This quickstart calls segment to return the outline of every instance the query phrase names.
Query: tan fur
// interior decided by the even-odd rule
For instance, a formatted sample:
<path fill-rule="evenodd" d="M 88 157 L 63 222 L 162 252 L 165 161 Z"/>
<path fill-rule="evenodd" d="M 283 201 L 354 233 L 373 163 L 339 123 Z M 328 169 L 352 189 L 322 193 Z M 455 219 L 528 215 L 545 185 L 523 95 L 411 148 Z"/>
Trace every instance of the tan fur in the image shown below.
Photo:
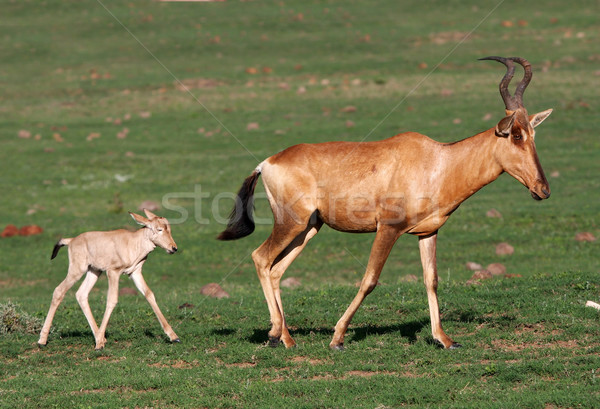
<path fill-rule="evenodd" d="M 265 160 L 248 180 L 261 172 L 267 196 L 274 214 L 274 227 L 270 236 L 252 255 L 269 309 L 272 325 L 269 336 L 272 343 L 283 342 L 287 348 L 295 345 L 286 325 L 279 286 L 280 280 L 286 269 L 324 223 L 339 231 L 350 232 L 376 232 L 366 271 L 358 293 L 347 310 L 337 323 L 330 347 L 338 349 L 342 348 L 346 331 L 351 319 L 363 300 L 375 287 L 384 264 L 394 244 L 400 235 L 407 233 L 418 236 L 421 257 L 430 310 L 433 337 L 446 348 L 458 347 L 444 332 L 441 326 L 437 295 L 436 245 L 438 231 L 462 202 L 506 171 L 527 187 L 535 199 L 546 199 L 551 193 L 535 149 L 533 128 L 538 125 L 550 114 L 550 110 L 529 117 L 524 107 L 518 107 L 511 120 L 501 120 L 504 134 L 496 135 L 496 127 L 455 143 L 443 144 L 417 133 L 404 133 L 382 141 L 361 143 L 333 142 L 293 146 Z M 228 240 L 241 237 L 226 235 L 227 231 L 219 237 Z"/>
<path fill-rule="evenodd" d="M 76 297 L 94 334 L 97 350 L 103 348 L 106 342 L 105 333 L 111 313 L 118 301 L 118 282 L 121 274 L 127 274 L 134 282 L 139 291 L 144 295 L 155 313 L 163 329 L 173 343 L 180 341 L 164 317 L 157 304 L 153 293 L 147 285 L 142 275 L 142 267 L 148 255 L 157 245 L 171 254 L 178 250 L 171 234 L 171 230 L 167 220 L 144 209 L 147 218 L 136 214 L 130 213 L 134 220 L 145 227 L 136 231 L 119 230 L 103 232 L 96 231 L 84 233 L 74 238 L 67 238 L 59 240 L 53 254 L 53 259 L 60 246 L 68 245 L 69 265 L 67 276 L 54 292 L 51 305 L 38 342 L 41 346 L 46 345 L 53 318 L 57 309 L 68 290 L 86 273 L 86 278 L 77 292 Z M 88 304 L 88 296 L 102 271 L 106 271 L 108 279 L 108 293 L 106 311 L 99 329 Z"/>

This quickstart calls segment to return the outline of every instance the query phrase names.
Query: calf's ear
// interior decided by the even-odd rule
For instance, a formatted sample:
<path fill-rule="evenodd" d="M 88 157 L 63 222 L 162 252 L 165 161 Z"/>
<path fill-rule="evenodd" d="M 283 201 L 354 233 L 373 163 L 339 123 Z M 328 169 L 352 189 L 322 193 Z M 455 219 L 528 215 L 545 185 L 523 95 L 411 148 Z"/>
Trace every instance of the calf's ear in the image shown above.
<path fill-rule="evenodd" d="M 146 226 L 149 222 L 149 220 L 144 217 L 131 212 L 129 212 L 130 215 L 136 222 L 137 223 L 143 226 Z"/>

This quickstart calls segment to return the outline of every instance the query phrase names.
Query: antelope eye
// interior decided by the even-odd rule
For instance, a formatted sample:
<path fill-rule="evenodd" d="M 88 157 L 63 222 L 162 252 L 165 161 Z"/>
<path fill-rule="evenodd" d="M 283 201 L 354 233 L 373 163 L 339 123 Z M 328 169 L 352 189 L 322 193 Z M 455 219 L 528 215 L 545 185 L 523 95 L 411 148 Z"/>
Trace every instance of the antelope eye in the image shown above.
<path fill-rule="evenodd" d="M 163 231 L 163 229 L 161 228 L 157 228 L 157 232 L 159 232 L 159 233 Z"/>
<path fill-rule="evenodd" d="M 515 140 L 520 140 L 522 139 L 522 135 L 519 133 L 516 134 L 514 134 L 513 137 Z"/>

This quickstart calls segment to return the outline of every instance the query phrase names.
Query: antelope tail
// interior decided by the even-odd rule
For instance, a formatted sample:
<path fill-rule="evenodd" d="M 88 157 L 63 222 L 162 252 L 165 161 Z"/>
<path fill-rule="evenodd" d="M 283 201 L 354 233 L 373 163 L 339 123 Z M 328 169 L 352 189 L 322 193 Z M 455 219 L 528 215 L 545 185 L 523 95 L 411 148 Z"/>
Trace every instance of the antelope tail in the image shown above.
<path fill-rule="evenodd" d="M 256 184 L 261 172 L 260 168 L 256 168 L 250 176 L 245 179 L 237 195 L 235 205 L 230 215 L 229 221 L 226 229 L 217 236 L 217 240 L 234 240 L 248 236 L 254 231 L 255 227 L 254 219 L 252 215 L 253 211 L 253 197 Z"/>
<path fill-rule="evenodd" d="M 57 255 L 61 247 L 66 246 L 70 243 L 71 239 L 67 238 L 61 238 L 55 245 L 51 256 L 51 260 L 55 258 Z"/>

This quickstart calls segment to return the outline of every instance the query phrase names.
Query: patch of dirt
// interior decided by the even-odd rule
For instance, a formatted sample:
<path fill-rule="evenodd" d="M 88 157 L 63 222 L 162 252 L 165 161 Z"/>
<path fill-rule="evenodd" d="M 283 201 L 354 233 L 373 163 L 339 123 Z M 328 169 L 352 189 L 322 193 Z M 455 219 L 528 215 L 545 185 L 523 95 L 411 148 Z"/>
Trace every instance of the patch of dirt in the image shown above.
<path fill-rule="evenodd" d="M 228 368 L 246 368 L 255 367 L 257 363 L 253 362 L 243 362 L 241 363 L 236 363 L 226 364 L 224 365 Z"/>
<path fill-rule="evenodd" d="M 307 362 L 311 364 L 312 365 L 322 365 L 326 364 L 331 363 L 331 361 L 322 359 L 318 359 L 310 358 L 302 356 L 297 356 L 290 359 L 289 360 L 290 362 L 297 363 L 302 363 Z"/>
<path fill-rule="evenodd" d="M 112 363 L 120 362 L 127 359 L 125 356 L 118 357 L 102 355 L 103 356 L 98 356 L 97 359 L 99 361 L 106 361 Z"/>
<path fill-rule="evenodd" d="M 148 364 L 149 367 L 162 368 L 188 369 L 192 369 L 194 367 L 199 365 L 199 362 L 195 360 L 191 362 L 187 362 L 182 360 L 175 360 L 168 362 L 159 362 L 152 364 Z"/>
<path fill-rule="evenodd" d="M 227 346 L 228 345 L 224 342 L 221 342 L 218 346 L 210 348 L 207 348 L 204 350 L 206 354 L 211 354 L 217 352 L 221 349 Z"/>
<path fill-rule="evenodd" d="M 354 371 L 347 372 L 349 376 L 370 377 L 376 375 L 390 375 L 397 376 L 398 374 L 397 372 L 385 371 L 368 371 L 354 370 Z"/>

